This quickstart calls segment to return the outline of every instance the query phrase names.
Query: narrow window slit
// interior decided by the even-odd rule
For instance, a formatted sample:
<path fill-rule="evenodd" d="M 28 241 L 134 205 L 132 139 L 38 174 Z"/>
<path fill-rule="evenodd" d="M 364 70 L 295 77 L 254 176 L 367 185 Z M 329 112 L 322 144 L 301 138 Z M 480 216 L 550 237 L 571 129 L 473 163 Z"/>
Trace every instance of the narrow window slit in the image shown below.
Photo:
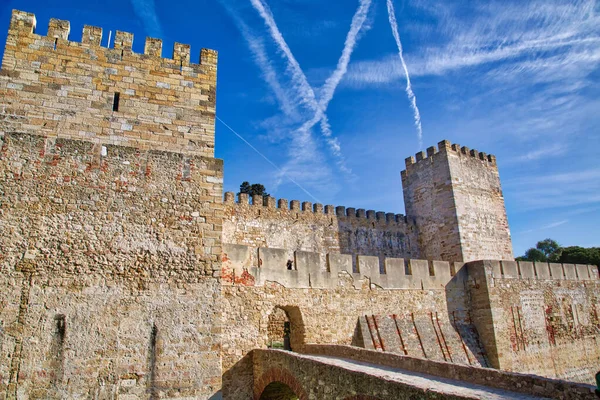
<path fill-rule="evenodd" d="M 114 94 L 113 105 L 113 111 L 119 111 L 120 94 L 119 92 L 115 92 Z"/>
<path fill-rule="evenodd" d="M 180 65 L 180 72 L 184 71 L 183 70 L 183 63 L 181 60 Z"/>
<path fill-rule="evenodd" d="M 184 180 L 190 180 L 191 178 L 191 162 L 190 158 L 186 157 L 187 158 L 184 158 L 183 168 L 182 175 Z"/>
<path fill-rule="evenodd" d="M 56 50 L 57 48 L 57 46 L 58 38 L 55 38 L 53 49 Z"/>

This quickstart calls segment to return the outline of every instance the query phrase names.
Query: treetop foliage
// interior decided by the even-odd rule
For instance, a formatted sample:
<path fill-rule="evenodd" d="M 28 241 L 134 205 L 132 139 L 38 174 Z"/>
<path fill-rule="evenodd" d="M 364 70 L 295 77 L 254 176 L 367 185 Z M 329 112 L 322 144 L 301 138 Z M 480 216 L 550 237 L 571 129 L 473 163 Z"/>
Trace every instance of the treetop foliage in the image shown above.
<path fill-rule="evenodd" d="M 523 256 L 515 258 L 518 261 L 557 262 L 563 263 L 600 265 L 600 247 L 585 248 L 578 246 L 561 247 L 555 240 L 549 238 L 538 242 L 535 248 L 528 249 Z"/>
<path fill-rule="evenodd" d="M 240 190 L 237 194 L 243 193 L 248 194 L 250 197 L 254 195 L 259 195 L 264 197 L 268 197 L 269 195 L 266 191 L 264 185 L 258 183 L 254 184 L 250 184 L 249 182 L 245 181 L 240 185 Z"/>

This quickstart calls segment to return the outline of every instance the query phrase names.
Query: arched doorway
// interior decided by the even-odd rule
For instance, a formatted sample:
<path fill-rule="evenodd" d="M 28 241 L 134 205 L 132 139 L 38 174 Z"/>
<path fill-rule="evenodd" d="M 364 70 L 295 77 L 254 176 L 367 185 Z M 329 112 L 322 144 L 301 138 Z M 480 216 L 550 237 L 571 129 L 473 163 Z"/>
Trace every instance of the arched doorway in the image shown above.
<path fill-rule="evenodd" d="M 304 345 L 304 325 L 300 309 L 296 306 L 276 306 L 269 315 L 267 327 L 267 346 L 270 348 L 276 348 L 288 350 L 297 350 Z"/>
<path fill-rule="evenodd" d="M 291 350 L 290 337 L 291 327 L 291 323 L 287 314 L 282 308 L 275 307 L 273 311 L 269 316 L 268 325 L 268 341 L 267 345 L 269 348 Z"/>
<path fill-rule="evenodd" d="M 287 385 L 281 382 L 273 382 L 267 385 L 261 395 L 259 400 L 299 400 L 299 396 Z"/>
<path fill-rule="evenodd" d="M 309 400 L 305 391 L 298 381 L 289 371 L 284 368 L 271 368 L 266 371 L 254 382 L 253 397 L 254 400 Z"/>

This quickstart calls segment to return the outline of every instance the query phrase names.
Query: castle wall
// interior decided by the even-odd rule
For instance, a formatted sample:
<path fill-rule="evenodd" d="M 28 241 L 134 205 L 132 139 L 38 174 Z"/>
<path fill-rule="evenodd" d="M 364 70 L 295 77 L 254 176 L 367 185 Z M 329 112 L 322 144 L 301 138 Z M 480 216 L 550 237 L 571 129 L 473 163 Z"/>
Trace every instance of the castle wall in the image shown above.
<path fill-rule="evenodd" d="M 449 334 L 456 332 L 448 316 L 445 290 L 387 290 L 363 288 L 357 289 L 350 285 L 340 287 L 333 289 L 289 289 L 277 283 L 272 282 L 261 286 L 223 286 L 223 362 L 224 380 L 223 385 L 225 398 L 249 399 L 247 377 L 242 373 L 229 372 L 243 370 L 244 356 L 254 349 L 267 347 L 269 316 L 278 306 L 288 311 L 292 325 L 292 349 L 300 350 L 294 337 L 294 330 L 301 329 L 303 341 L 307 343 L 361 345 L 353 340 L 358 334 L 358 320 L 366 315 L 381 321 L 381 317 L 396 314 L 399 321 L 408 326 L 414 316 L 424 345 L 439 349 L 430 314 L 437 312 L 442 329 Z M 409 351 L 417 357 L 423 357 L 414 328 L 404 334 L 410 346 Z M 440 349 L 437 353 L 429 353 L 429 357 L 443 360 Z M 464 352 L 462 348 L 455 349 L 457 353 Z M 388 342 L 391 350 L 394 343 Z"/>
<path fill-rule="evenodd" d="M 440 259 L 450 261 L 468 261 L 484 259 L 513 259 L 511 240 L 495 157 L 442 140 L 439 144 L 439 150 L 434 146 L 428 148 L 427 153 L 421 152 L 406 159 L 406 170 L 402 172 L 403 189 L 407 215 L 410 220 L 415 219 L 418 234 L 420 257 L 427 259 Z"/>
<path fill-rule="evenodd" d="M 289 203 L 284 199 L 275 200 L 269 197 L 265 206 L 262 197 L 258 196 L 250 203 L 247 195 L 241 194 L 239 202 L 234 202 L 234 193 L 228 192 L 225 196 L 225 218 L 223 224 L 223 242 L 254 247 L 279 248 L 291 251 L 299 250 L 323 254 L 329 253 L 358 254 L 378 257 L 382 259 L 386 257 L 399 257 L 414 258 L 419 256 L 414 226 L 406 222 L 404 215 L 341 207 L 326 206 L 293 200 Z"/>
<path fill-rule="evenodd" d="M 221 388 L 220 334 L 221 329 L 220 292 L 222 197 L 222 161 L 211 158 L 109 145 L 104 146 L 82 141 L 7 132 L 0 143 L 0 347 L 0 398 L 112 398 L 118 394 L 130 398 L 147 398 L 148 393 L 167 398 L 191 397 L 208 398 Z"/>
<path fill-rule="evenodd" d="M 494 156 L 489 156 L 483 153 L 463 147 L 458 152 L 458 144 L 450 148 L 439 148 L 447 153 L 452 178 L 457 220 L 463 257 L 463 261 L 468 261 L 488 259 L 513 260 L 512 244 L 499 176 Z"/>
<path fill-rule="evenodd" d="M 279 308 L 285 310 L 292 324 L 291 341 L 292 349 L 300 350 L 304 343 L 335 344 L 348 344 L 429 359 L 483 366 L 488 365 L 469 314 L 469 300 L 465 290 L 466 270 L 462 263 L 430 262 L 423 260 L 389 258 L 382 260 L 386 273 L 380 273 L 380 258 L 371 256 L 356 256 L 357 272 L 353 271 L 352 256 L 332 253 L 325 256 L 305 251 L 289 252 L 285 249 L 263 248 L 223 244 L 222 284 L 223 300 L 223 349 L 224 393 L 227 398 L 245 398 L 248 376 L 244 374 L 244 356 L 253 349 L 268 347 L 271 317 Z M 287 269 L 287 259 L 292 260 L 292 270 Z M 321 259 L 326 259 L 326 266 L 319 265 Z"/>
<path fill-rule="evenodd" d="M 595 374 L 600 368 L 600 335 L 599 304 L 600 283 L 597 266 L 501 261 L 479 261 L 468 264 L 473 319 L 477 327 L 493 367 L 510 371 L 531 373 L 578 382 L 593 383 Z"/>
<path fill-rule="evenodd" d="M 192 63 L 189 45 L 175 43 L 171 59 L 162 58 L 162 42 L 158 39 L 146 39 L 145 54 L 132 53 L 133 34 L 117 31 L 114 37 L 114 48 L 101 47 L 102 28 L 85 26 L 81 43 L 68 40 L 70 25 L 68 21 L 51 20 L 47 37 L 34 34 L 36 22 L 34 15 L 14 10 L 9 30 L 0 75 L 0 131 L 38 134 L 51 137 L 63 137 L 149 149 L 169 150 L 213 157 L 214 153 L 214 126 L 217 52 L 205 49 L 201 51 L 200 64 Z M 113 111 L 116 92 L 119 96 L 118 111 Z"/>

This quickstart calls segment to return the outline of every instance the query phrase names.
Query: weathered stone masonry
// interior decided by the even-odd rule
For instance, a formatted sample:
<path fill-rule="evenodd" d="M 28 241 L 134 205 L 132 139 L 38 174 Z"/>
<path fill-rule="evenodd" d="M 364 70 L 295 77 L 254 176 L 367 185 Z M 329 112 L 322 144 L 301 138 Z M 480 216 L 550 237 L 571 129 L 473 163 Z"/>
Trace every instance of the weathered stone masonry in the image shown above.
<path fill-rule="evenodd" d="M 220 270 L 222 218 L 222 161 L 213 159 L 216 52 L 202 51 L 202 65 L 189 64 L 189 47 L 177 44 L 173 61 L 160 58 L 160 41 L 150 39 L 145 55 L 132 54 L 130 33 L 118 33 L 114 50 L 100 47 L 100 28 L 85 27 L 83 43 L 67 42 L 68 22 L 52 20 L 47 38 L 34 34 L 35 16 L 14 11 L 0 77 L 1 114 L 0 141 L 0 398 L 108 398 L 210 397 L 221 388 L 221 359 Z M 114 92 L 120 92 L 119 111 L 113 111 Z"/>
<path fill-rule="evenodd" d="M 234 194 L 228 191 L 225 195 L 225 218 L 223 228 L 223 242 L 256 247 L 269 247 L 287 249 L 291 251 L 299 250 L 323 254 L 330 253 L 355 254 L 376 256 L 382 259 L 386 257 L 397 257 L 418 258 L 416 228 L 404 215 L 338 206 L 315 204 L 293 200 L 267 198 L 265 202 L 259 195 L 249 204 L 248 194 L 240 194 L 238 203 L 234 202 Z"/>
<path fill-rule="evenodd" d="M 3 98 L 1 113 L 3 131 L 39 134 L 49 137 L 65 137 L 149 149 L 168 150 L 214 157 L 214 126 L 217 55 L 215 51 L 202 49 L 199 64 L 192 63 L 190 45 L 175 43 L 171 59 L 161 58 L 162 42 L 157 39 L 146 39 L 145 54 L 132 53 L 133 34 L 117 31 L 114 38 L 114 48 L 101 47 L 102 29 L 85 25 L 81 43 L 68 41 L 70 26 L 69 21 L 51 20 L 47 37 L 35 34 L 36 19 L 33 14 L 13 12 L 3 59 L 0 83 L 0 94 Z M 117 92 L 119 97 L 117 111 L 113 111 Z"/>
<path fill-rule="evenodd" d="M 504 203 L 495 156 L 472 150 L 444 140 L 438 144 L 439 150 L 434 146 L 428 148 L 426 152 L 416 153 L 416 159 L 410 156 L 406 160 L 406 170 L 402 172 L 402 181 L 407 217 L 415 220 L 418 231 L 420 257 L 426 259 L 439 259 L 449 261 L 469 261 L 486 259 L 513 260 L 512 247 Z"/>

